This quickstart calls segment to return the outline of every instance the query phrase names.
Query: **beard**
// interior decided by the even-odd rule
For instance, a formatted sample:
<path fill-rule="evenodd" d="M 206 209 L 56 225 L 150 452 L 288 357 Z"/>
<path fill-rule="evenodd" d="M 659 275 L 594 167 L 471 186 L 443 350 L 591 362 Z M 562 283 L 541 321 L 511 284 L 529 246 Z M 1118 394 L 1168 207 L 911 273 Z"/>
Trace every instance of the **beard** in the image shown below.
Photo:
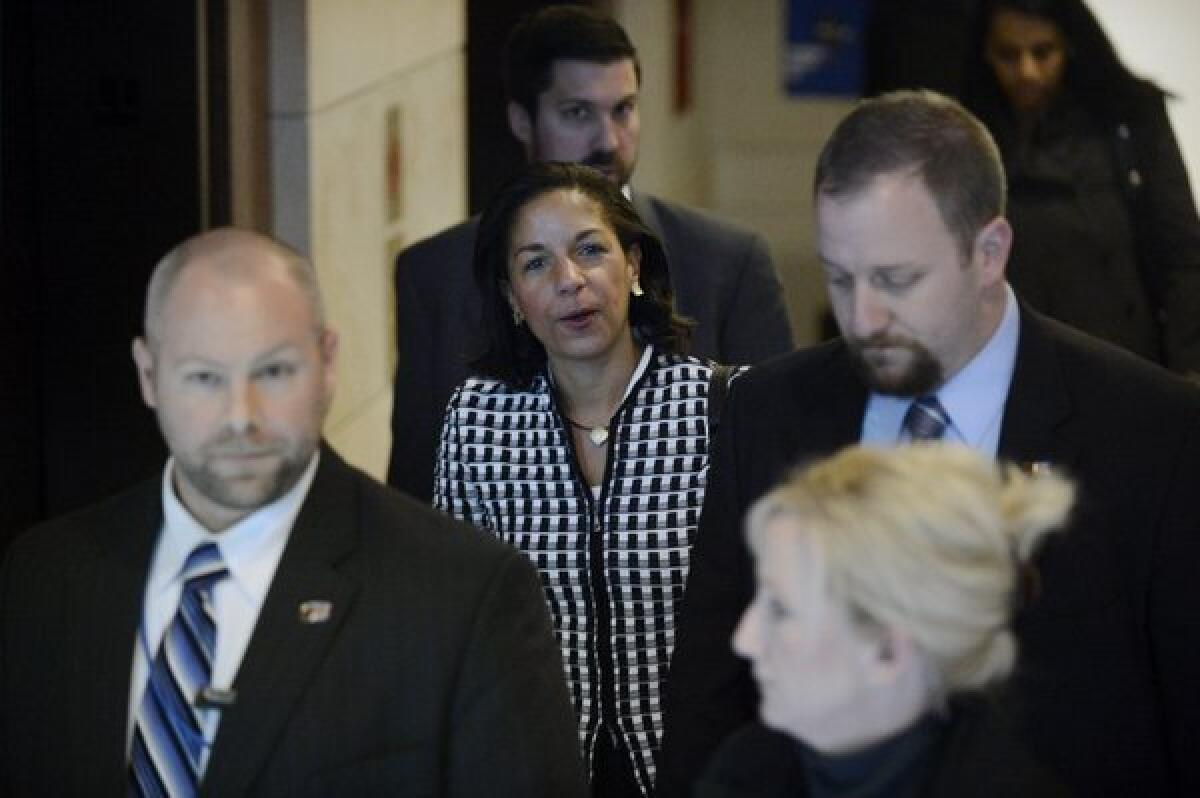
<path fill-rule="evenodd" d="M 238 437 L 225 439 L 205 447 L 198 455 L 175 453 L 175 467 L 178 472 L 177 477 L 186 480 L 192 489 L 216 505 L 248 514 L 284 496 L 297 482 L 309 464 L 317 446 L 317 439 L 305 439 L 287 443 L 265 444 Z M 228 460 L 233 456 L 243 456 L 256 458 L 243 463 Z M 262 457 L 264 462 L 259 462 L 256 457 Z"/>
<path fill-rule="evenodd" d="M 625 186 L 630 180 L 632 169 L 631 165 L 622 162 L 618 159 L 617 150 L 597 150 L 588 154 L 580 163 L 602 172 L 606 178 L 615 183 L 618 188 Z"/>
<path fill-rule="evenodd" d="M 902 397 L 917 397 L 932 393 L 941 386 L 944 380 L 943 368 L 931 351 L 915 339 L 880 334 L 866 339 L 846 339 L 852 363 L 870 390 L 879 394 Z M 896 350 L 902 350 L 908 353 L 908 363 L 898 363 Z"/>

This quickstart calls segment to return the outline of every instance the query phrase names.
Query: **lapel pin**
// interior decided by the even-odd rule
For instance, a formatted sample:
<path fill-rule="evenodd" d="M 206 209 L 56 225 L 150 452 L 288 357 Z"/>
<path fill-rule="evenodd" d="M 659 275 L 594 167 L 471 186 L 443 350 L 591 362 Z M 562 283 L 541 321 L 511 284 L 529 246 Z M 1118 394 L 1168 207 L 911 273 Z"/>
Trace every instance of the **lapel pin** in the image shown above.
<path fill-rule="evenodd" d="M 309 600 L 301 603 L 298 608 L 298 614 L 301 622 L 307 624 L 317 624 L 327 622 L 331 615 L 333 606 L 331 602 L 326 600 Z"/>
<path fill-rule="evenodd" d="M 1019 468 L 1028 476 L 1038 476 L 1054 472 L 1056 468 L 1055 464 L 1049 461 L 1024 461 L 1019 464 Z"/>

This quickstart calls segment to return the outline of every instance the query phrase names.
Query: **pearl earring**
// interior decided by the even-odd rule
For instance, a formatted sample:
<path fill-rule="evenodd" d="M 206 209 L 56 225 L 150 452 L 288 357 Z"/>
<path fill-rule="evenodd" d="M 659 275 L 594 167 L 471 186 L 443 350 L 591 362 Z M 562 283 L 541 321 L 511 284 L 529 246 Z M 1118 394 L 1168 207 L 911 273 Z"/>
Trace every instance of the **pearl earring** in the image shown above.
<path fill-rule="evenodd" d="M 635 277 L 631 287 L 631 292 L 634 297 L 639 297 L 644 295 L 644 291 L 641 286 L 639 279 Z"/>
<path fill-rule="evenodd" d="M 512 315 L 514 326 L 518 327 L 524 322 L 524 317 L 520 310 L 514 305 L 512 308 Z"/>

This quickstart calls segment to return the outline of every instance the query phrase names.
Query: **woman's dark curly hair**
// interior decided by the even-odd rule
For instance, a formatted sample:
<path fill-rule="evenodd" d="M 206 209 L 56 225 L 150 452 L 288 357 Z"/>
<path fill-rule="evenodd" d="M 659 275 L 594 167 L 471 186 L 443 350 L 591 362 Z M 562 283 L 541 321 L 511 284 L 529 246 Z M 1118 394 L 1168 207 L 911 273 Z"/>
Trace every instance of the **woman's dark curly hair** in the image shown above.
<path fill-rule="evenodd" d="M 473 266 L 475 279 L 482 299 L 483 334 L 486 340 L 483 352 L 470 363 L 474 373 L 499 379 L 518 389 L 528 387 L 533 377 L 544 368 L 547 356 L 543 346 L 526 324 L 514 325 L 508 300 L 510 239 L 520 211 L 531 202 L 548 193 L 561 190 L 578 191 L 596 203 L 627 255 L 636 243 L 641 251 L 639 278 L 644 294 L 630 297 L 629 316 L 635 339 L 668 353 L 685 354 L 694 322 L 676 314 L 665 251 L 658 237 L 643 223 L 630 201 L 609 180 L 592 168 L 572 163 L 542 162 L 532 164 L 501 188 L 483 212 L 476 235 Z"/>
<path fill-rule="evenodd" d="M 984 0 L 979 6 L 974 24 L 972 62 L 967 93 L 967 106 L 977 111 L 982 107 L 1007 107 L 990 65 L 986 62 L 984 45 L 993 15 L 1000 10 L 1008 10 L 1043 19 L 1054 24 L 1063 35 L 1067 48 L 1067 62 L 1063 79 L 1064 89 L 1102 119 L 1120 120 L 1126 115 L 1135 114 L 1149 102 L 1158 101 L 1166 93 L 1155 84 L 1132 73 L 1120 59 L 1113 45 L 1093 13 L 1082 0 Z"/>

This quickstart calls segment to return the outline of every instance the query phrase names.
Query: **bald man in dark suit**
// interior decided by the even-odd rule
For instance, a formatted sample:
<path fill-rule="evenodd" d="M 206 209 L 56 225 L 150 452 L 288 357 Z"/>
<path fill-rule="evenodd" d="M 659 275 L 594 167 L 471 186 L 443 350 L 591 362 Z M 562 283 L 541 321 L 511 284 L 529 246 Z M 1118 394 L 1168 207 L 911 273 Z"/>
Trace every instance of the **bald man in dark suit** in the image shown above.
<path fill-rule="evenodd" d="M 257 234 L 222 229 L 189 239 L 160 261 L 148 293 L 145 336 L 133 345 L 143 397 L 155 411 L 172 456 L 161 476 L 109 501 L 35 528 L 12 545 L 0 572 L 0 795 L 310 795 L 583 796 L 576 729 L 538 579 L 521 554 L 380 485 L 344 462 L 319 437 L 332 392 L 337 338 L 324 322 L 312 266 L 288 248 Z"/>

